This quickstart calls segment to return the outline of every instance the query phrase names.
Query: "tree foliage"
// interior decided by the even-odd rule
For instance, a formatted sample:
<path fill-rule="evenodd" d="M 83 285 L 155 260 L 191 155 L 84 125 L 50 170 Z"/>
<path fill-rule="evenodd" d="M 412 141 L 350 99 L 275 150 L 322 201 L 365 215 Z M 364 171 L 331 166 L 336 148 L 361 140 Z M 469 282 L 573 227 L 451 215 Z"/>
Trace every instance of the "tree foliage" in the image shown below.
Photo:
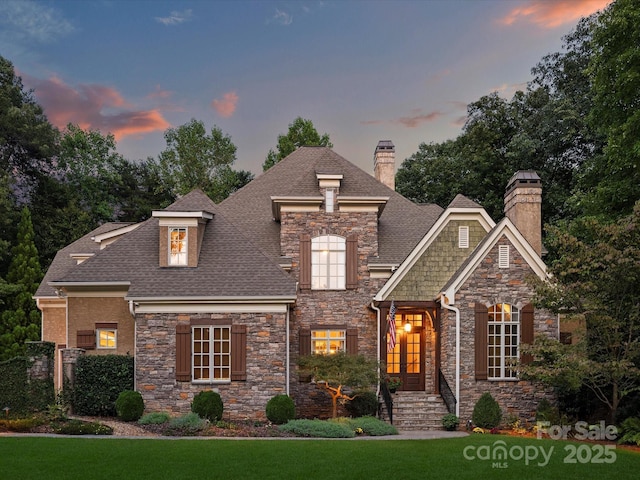
<path fill-rule="evenodd" d="M 164 133 L 167 147 L 159 156 L 159 176 L 164 188 L 168 189 L 174 196 L 183 195 L 196 188 L 200 188 L 215 202 L 219 202 L 250 180 L 253 176 L 248 172 L 235 172 L 231 167 L 236 159 L 236 147 L 232 142 L 230 136 L 223 133 L 221 129 L 214 126 L 208 135 L 203 122 L 193 119 L 188 123 L 178 127 L 169 129 Z"/>
<path fill-rule="evenodd" d="M 339 399 L 346 400 L 351 400 L 356 397 L 350 394 L 355 390 L 367 388 L 377 383 L 379 376 L 379 366 L 377 362 L 362 355 L 351 355 L 343 352 L 324 355 L 316 354 L 304 356 L 298 360 L 301 375 L 310 375 L 317 385 L 325 390 L 331 395 L 333 408 L 332 415 L 337 418 L 337 403 Z"/>
<path fill-rule="evenodd" d="M 333 146 L 327 133 L 320 135 L 315 128 L 311 120 L 304 119 L 298 116 L 289 126 L 287 135 L 279 134 L 277 142 L 276 151 L 270 149 L 263 165 L 263 171 L 267 170 L 301 146 L 323 146 L 332 148 Z"/>

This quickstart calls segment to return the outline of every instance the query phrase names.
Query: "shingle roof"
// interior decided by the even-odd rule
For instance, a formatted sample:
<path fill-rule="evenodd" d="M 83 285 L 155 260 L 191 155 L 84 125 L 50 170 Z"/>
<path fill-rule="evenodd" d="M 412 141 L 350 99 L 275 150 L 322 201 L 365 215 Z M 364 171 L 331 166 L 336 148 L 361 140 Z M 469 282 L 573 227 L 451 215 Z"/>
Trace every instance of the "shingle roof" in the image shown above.
<path fill-rule="evenodd" d="M 281 255 L 279 225 L 274 221 L 271 206 L 271 196 L 319 196 L 317 173 L 343 175 L 339 196 L 390 197 L 379 220 L 379 261 L 385 263 L 400 263 L 439 217 L 443 209 L 436 205 L 422 206 L 415 204 L 378 181 L 371 175 L 357 167 L 327 147 L 301 147 L 218 205 L 219 209 L 269 255 L 275 260 Z"/>

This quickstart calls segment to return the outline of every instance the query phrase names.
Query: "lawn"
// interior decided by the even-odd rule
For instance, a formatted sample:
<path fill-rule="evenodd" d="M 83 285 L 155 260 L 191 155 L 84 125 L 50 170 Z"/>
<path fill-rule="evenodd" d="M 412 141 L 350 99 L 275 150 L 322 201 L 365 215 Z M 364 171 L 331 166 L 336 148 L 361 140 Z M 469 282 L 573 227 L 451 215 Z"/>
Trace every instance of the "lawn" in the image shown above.
<path fill-rule="evenodd" d="M 576 479 L 637 479 L 640 468 L 640 454 L 618 448 L 603 455 L 603 451 L 592 444 L 491 435 L 472 435 L 468 437 L 436 440 L 309 440 L 149 439 L 18 437 L 0 437 L 0 479 L 137 479 L 294 479 L 375 479 L 379 478 L 416 479 L 432 478 L 453 479 L 511 478 L 520 480 L 545 478 Z M 498 452 L 501 445 L 506 446 L 507 458 L 501 461 L 483 459 Z M 576 463 L 565 463 L 566 459 L 575 459 Z M 606 460 L 610 463 L 592 463 Z"/>

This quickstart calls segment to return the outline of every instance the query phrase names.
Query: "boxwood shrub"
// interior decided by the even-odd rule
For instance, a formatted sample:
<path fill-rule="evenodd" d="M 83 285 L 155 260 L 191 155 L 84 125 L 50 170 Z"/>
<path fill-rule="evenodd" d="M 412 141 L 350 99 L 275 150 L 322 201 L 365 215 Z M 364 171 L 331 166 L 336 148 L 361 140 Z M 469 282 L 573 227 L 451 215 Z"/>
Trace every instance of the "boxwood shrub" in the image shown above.
<path fill-rule="evenodd" d="M 502 417 L 500 406 L 494 398 L 489 392 L 484 392 L 474 406 L 472 417 L 473 424 L 478 427 L 490 429 L 496 427 L 500 424 Z"/>
<path fill-rule="evenodd" d="M 222 419 L 223 409 L 223 403 L 220 395 L 216 392 L 209 390 L 205 391 L 202 391 L 195 395 L 191 405 L 191 411 L 197 414 L 202 418 L 207 419 L 213 423 Z"/>
<path fill-rule="evenodd" d="M 283 424 L 295 418 L 295 405 L 292 399 L 288 395 L 280 394 L 282 395 L 277 395 L 271 398 L 267 403 L 265 411 L 268 420 L 275 424 Z"/>
<path fill-rule="evenodd" d="M 122 392 L 121 392 L 116 401 L 116 411 L 119 418 L 127 422 L 139 420 L 144 412 L 144 402 L 140 393 L 136 391 L 127 390 Z"/>

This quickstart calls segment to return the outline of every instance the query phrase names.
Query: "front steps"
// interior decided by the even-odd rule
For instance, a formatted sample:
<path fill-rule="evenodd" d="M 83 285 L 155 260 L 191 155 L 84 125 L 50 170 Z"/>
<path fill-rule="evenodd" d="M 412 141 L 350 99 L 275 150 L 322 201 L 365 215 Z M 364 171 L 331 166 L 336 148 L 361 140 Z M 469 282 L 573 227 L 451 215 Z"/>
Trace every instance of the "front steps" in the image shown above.
<path fill-rule="evenodd" d="M 399 431 L 432 430 L 443 430 L 442 419 L 445 415 L 449 413 L 445 404 L 442 398 L 439 394 L 428 393 L 423 391 L 400 391 L 391 395 L 393 402 L 393 424 Z M 383 402 L 381 409 L 381 419 L 389 421 L 386 407 Z"/>

